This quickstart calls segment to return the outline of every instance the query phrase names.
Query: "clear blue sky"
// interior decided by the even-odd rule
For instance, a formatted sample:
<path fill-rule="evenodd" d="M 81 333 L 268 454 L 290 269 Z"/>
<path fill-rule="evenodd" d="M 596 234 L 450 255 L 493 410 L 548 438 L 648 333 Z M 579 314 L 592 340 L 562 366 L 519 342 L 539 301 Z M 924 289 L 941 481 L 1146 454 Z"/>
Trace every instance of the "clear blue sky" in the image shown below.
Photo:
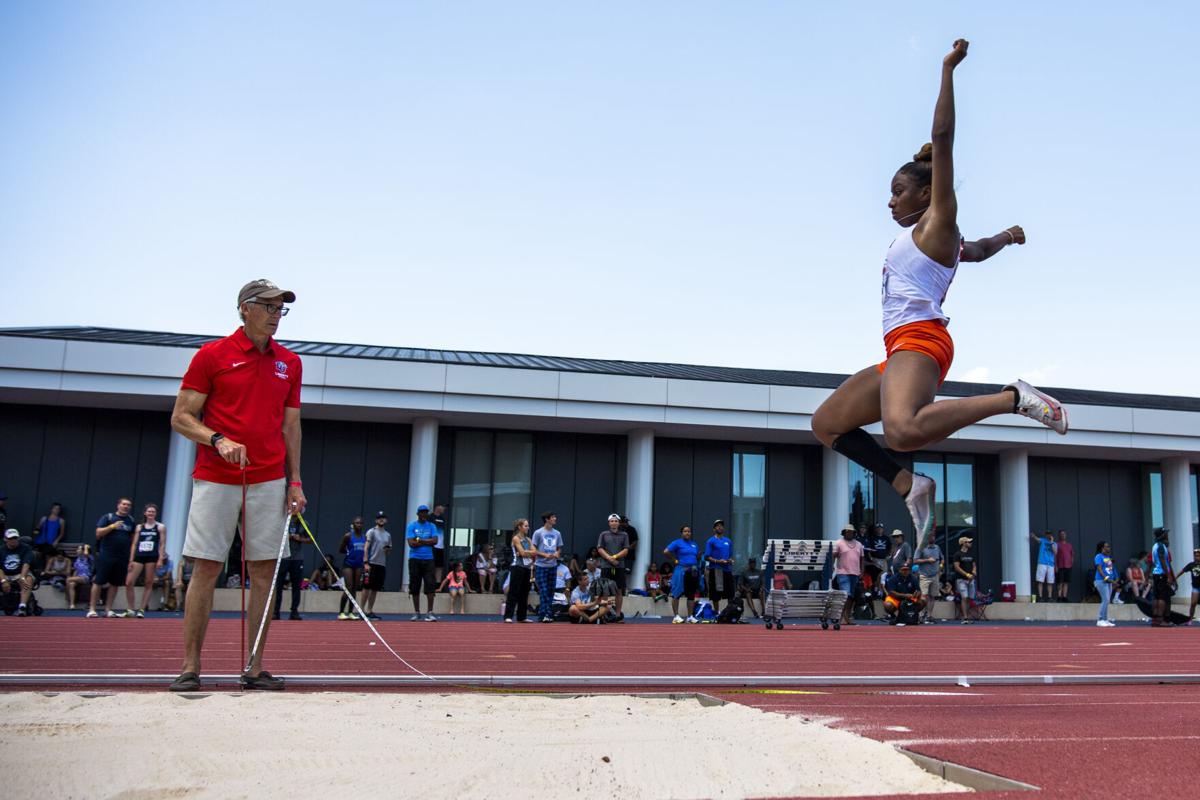
<path fill-rule="evenodd" d="M 235 328 L 235 292 L 244 281 L 266 275 L 300 296 L 280 332 L 286 338 L 844 372 L 880 359 L 879 284 L 883 254 L 897 230 L 885 209 L 891 174 L 928 138 L 941 58 L 958 35 L 972 40 L 970 56 L 957 73 L 960 225 L 971 239 L 1021 223 L 1030 243 L 960 271 L 947 302 L 958 354 L 950 377 L 1003 382 L 1019 375 L 1050 385 L 1199 396 L 1195 222 L 1200 171 L 1198 8 L 1195 3 L 1009 3 L 609 2 L 84 3 L 10 0 L 0 5 L 0 234 L 4 300 L 0 326 L 97 325 L 218 334 Z"/>

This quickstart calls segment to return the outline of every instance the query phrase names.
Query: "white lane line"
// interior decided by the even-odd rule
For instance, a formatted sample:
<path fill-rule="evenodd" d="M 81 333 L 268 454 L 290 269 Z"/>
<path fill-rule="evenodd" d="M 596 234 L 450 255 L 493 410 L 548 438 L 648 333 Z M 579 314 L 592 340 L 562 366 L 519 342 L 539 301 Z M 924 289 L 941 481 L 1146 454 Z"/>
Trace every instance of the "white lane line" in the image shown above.
<path fill-rule="evenodd" d="M 1004 737 L 952 738 L 920 738 L 887 740 L 889 744 L 901 747 L 921 745 L 1003 744 L 1032 742 L 1047 743 L 1086 742 L 1116 742 L 1125 741 L 1136 742 L 1187 741 L 1200 740 L 1200 735 L 1145 735 L 1143 736 L 1081 736 L 1059 737 L 1016 736 Z"/>

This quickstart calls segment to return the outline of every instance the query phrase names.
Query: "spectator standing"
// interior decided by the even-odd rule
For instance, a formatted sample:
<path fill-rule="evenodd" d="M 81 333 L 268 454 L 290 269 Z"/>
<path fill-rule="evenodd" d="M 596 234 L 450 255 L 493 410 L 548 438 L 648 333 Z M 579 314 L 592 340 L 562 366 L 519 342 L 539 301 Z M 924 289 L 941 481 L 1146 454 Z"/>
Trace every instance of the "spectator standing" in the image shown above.
<path fill-rule="evenodd" d="M 297 516 L 292 515 L 289 522 L 288 533 L 288 551 L 281 563 L 275 591 L 273 619 L 279 620 L 285 582 L 291 585 L 291 600 L 289 620 L 297 621 L 302 619 L 299 611 L 303 579 L 304 555 L 303 547 L 306 539 L 306 535 Z"/>
<path fill-rule="evenodd" d="M 529 535 L 529 521 L 521 517 L 514 522 L 514 532 L 510 542 L 512 550 L 512 562 L 509 574 L 503 622 L 512 623 L 515 617 L 517 622 L 527 622 L 528 604 L 534 561 L 538 554 Z"/>
<path fill-rule="evenodd" d="M 50 507 L 48 513 L 40 519 L 35 527 L 36 535 L 34 543 L 34 549 L 46 556 L 50 555 L 51 550 L 57 549 L 65 537 L 67 528 L 61 503 L 53 502 Z"/>
<path fill-rule="evenodd" d="M 1038 558 L 1035 579 L 1037 596 L 1049 601 L 1053 595 L 1055 583 L 1055 565 L 1057 546 L 1051 531 L 1045 531 L 1041 538 L 1035 533 L 1030 532 L 1030 540 L 1039 545 Z"/>
<path fill-rule="evenodd" d="M 532 540 L 534 548 L 538 553 L 535 563 L 535 577 L 539 598 L 538 614 L 542 623 L 553 623 L 553 608 L 557 574 L 560 560 L 563 546 L 563 536 L 555 527 L 557 516 L 552 510 L 542 514 L 543 526 L 534 533 Z"/>
<path fill-rule="evenodd" d="M 969 552 L 974 539 L 963 536 L 958 538 L 959 551 L 955 553 L 952 559 L 952 567 L 955 580 L 955 588 L 958 595 L 963 624 L 969 624 L 968 611 L 970 602 L 974 600 L 976 595 L 976 579 L 977 569 L 974 556 Z"/>
<path fill-rule="evenodd" d="M 926 624 L 932 624 L 934 620 L 932 613 L 934 602 L 939 595 L 940 581 L 944 558 L 940 548 L 936 543 L 936 535 L 931 531 L 926 536 L 921 548 L 914 555 L 913 562 L 917 571 L 917 576 L 920 593 L 927 601 L 922 613 L 922 622 Z"/>
<path fill-rule="evenodd" d="M 1151 549 L 1150 556 L 1152 561 L 1151 576 L 1152 589 L 1154 594 L 1153 617 L 1152 625 L 1156 627 L 1171 627 L 1165 617 L 1169 609 L 1170 599 L 1173 595 L 1176 587 L 1175 577 L 1173 573 L 1168 543 L 1169 529 L 1161 526 L 1154 531 L 1155 541 Z"/>
<path fill-rule="evenodd" d="M 352 519 L 350 530 L 343 535 L 338 552 L 344 554 L 342 572 L 343 583 L 346 589 L 340 600 L 338 620 L 359 619 L 350 601 L 350 595 L 358 593 L 361 588 L 365 559 L 366 536 L 363 530 L 364 522 L 361 516 L 357 516 Z"/>
<path fill-rule="evenodd" d="M 850 615 L 857 594 L 861 585 L 861 578 L 865 551 L 862 543 L 856 541 L 857 531 L 853 525 L 847 523 L 842 530 L 842 539 L 833 544 L 831 551 L 835 560 L 834 579 L 835 588 L 846 593 L 847 598 L 842 610 L 842 625 L 856 625 Z"/>
<path fill-rule="evenodd" d="M 1094 561 L 1095 571 L 1094 584 L 1100 599 L 1100 607 L 1097 622 L 1097 627 L 1112 627 L 1116 624 L 1108 618 L 1108 606 L 1117 577 L 1117 574 L 1112 562 L 1110 545 L 1105 541 L 1100 541 L 1097 546 Z"/>
<path fill-rule="evenodd" d="M 378 510 L 375 520 L 375 526 L 366 533 L 365 544 L 364 584 L 360 604 L 368 619 L 379 620 L 379 616 L 374 613 L 374 606 L 378 592 L 383 591 L 386 578 L 386 562 L 392 548 L 392 536 L 386 528 L 388 519 L 385 512 Z"/>
<path fill-rule="evenodd" d="M 417 507 L 417 520 L 408 524 L 406 528 L 406 540 L 409 550 L 408 562 L 409 570 L 409 591 L 412 597 L 414 612 L 411 621 L 421 620 L 419 597 L 423 591 L 427 600 L 427 612 L 424 621 L 437 621 L 437 617 L 432 613 L 437 583 L 435 577 L 434 546 L 437 540 L 437 528 L 429 519 L 430 508 L 423 504 Z"/>
<path fill-rule="evenodd" d="M 900 529 L 896 529 L 891 532 L 892 546 L 889 558 L 889 570 L 892 575 L 899 574 L 900 567 L 907 565 L 911 567 L 913 558 L 913 548 L 905 539 L 904 533 Z"/>
<path fill-rule="evenodd" d="M 614 513 L 608 516 L 608 529 L 600 533 L 596 546 L 599 561 L 600 577 L 613 582 L 616 588 L 615 601 L 615 610 L 618 615 L 623 613 L 623 597 L 628 587 L 628 562 L 632 549 L 628 532 L 621 529 L 621 517 Z"/>
<path fill-rule="evenodd" d="M 33 586 L 32 570 L 34 554 L 33 549 L 21 542 L 18 530 L 10 528 L 5 531 L 2 570 L 0 574 L 0 592 L 7 593 L 14 590 L 19 592 L 19 603 L 16 616 L 28 616 L 27 606 Z"/>
<path fill-rule="evenodd" d="M 158 520 L 159 507 L 155 504 L 150 502 L 144 507 L 142 522 L 137 526 L 136 535 L 131 544 L 129 559 L 130 563 L 125 582 L 128 605 L 130 609 L 136 608 L 135 617 L 144 618 L 153 589 L 156 571 L 161 567 L 166 553 L 166 526 Z M 140 576 L 143 582 L 141 603 L 135 607 L 133 603 L 136 582 Z"/>
<path fill-rule="evenodd" d="M 750 557 L 747 562 L 747 567 L 738 578 L 738 586 L 740 595 L 745 600 L 753 615 L 757 618 L 761 618 L 761 611 L 765 606 L 765 595 L 763 583 L 763 574 L 759 568 L 755 557 Z M 760 605 L 756 608 L 755 603 L 756 599 Z"/>
<path fill-rule="evenodd" d="M 66 581 L 66 591 L 68 603 L 68 610 L 76 610 L 76 594 L 80 588 L 89 587 L 92 581 L 94 569 L 90 546 L 85 544 L 80 547 L 72 564 L 72 570 Z"/>
<path fill-rule="evenodd" d="M 889 570 L 889 555 L 891 551 L 891 542 L 885 531 L 885 526 L 881 523 L 876 523 L 869 531 L 865 524 L 858 526 L 858 537 L 863 546 L 869 565 L 876 569 L 881 576 Z"/>
<path fill-rule="evenodd" d="M 1056 546 L 1055 561 L 1055 578 L 1057 586 L 1057 602 L 1069 602 L 1069 588 L 1072 574 L 1074 558 L 1073 546 L 1068 540 L 1066 530 L 1059 530 Z"/>
<path fill-rule="evenodd" d="M 695 602 L 699 589 L 699 548 L 692 539 L 692 530 L 690 525 L 683 525 L 680 530 L 680 537 L 668 544 L 663 552 L 673 563 L 671 586 L 672 607 L 674 614 L 672 622 L 676 624 L 698 622 L 695 616 Z M 679 614 L 679 599 L 686 596 L 686 606 L 688 614 L 686 620 Z"/>
<path fill-rule="evenodd" d="M 732 600 L 734 596 L 734 578 L 732 568 L 732 544 L 730 538 L 726 536 L 724 521 L 718 518 L 713 524 L 713 535 L 706 541 L 704 552 L 706 567 L 706 579 L 709 596 L 714 612 L 719 614 L 721 599 Z"/>
<path fill-rule="evenodd" d="M 182 554 L 194 558 L 195 585 L 190 588 L 184 623 L 185 654 L 181 674 L 170 686 L 175 691 L 197 691 L 200 687 L 201 653 L 212 606 L 214 588 L 244 506 L 244 554 L 249 567 L 251 589 L 245 625 L 250 649 L 261 631 L 262 643 L 239 680 L 243 690 L 283 690 L 284 682 L 261 668 L 270 622 L 266 601 L 288 513 L 303 513 L 306 506 L 300 470 L 301 449 L 300 396 L 302 369 L 300 358 L 272 338 L 295 295 L 262 278 L 244 285 L 237 295 L 237 308 L 243 324 L 231 335 L 202 346 L 193 358 L 182 381 L 171 419 L 173 430 L 198 444 L 186 534 Z"/>
<path fill-rule="evenodd" d="M 627 574 L 631 571 L 636 559 L 636 553 L 639 541 L 639 533 L 636 527 L 632 525 L 627 517 L 622 514 L 620 518 L 620 530 L 627 535 L 629 543 L 629 551 L 625 557 L 626 569 Z"/>
<path fill-rule="evenodd" d="M 1176 576 L 1176 580 L 1186 572 L 1190 574 L 1191 582 L 1191 593 L 1189 613 L 1189 619 L 1195 621 L 1195 613 L 1197 605 L 1200 600 L 1200 548 L 1193 550 L 1193 560 L 1182 568 Z"/>
<path fill-rule="evenodd" d="M 439 503 L 434 505 L 430 518 L 436 529 L 437 535 L 437 541 L 433 547 L 435 581 L 440 582 L 445 568 L 445 533 L 446 529 L 445 506 Z"/>
<path fill-rule="evenodd" d="M 95 532 L 98 542 L 96 572 L 92 587 L 87 617 L 94 618 L 98 616 L 96 608 L 103 590 L 105 594 L 105 611 L 107 617 L 134 616 L 133 592 L 131 587 L 127 587 L 127 610 L 123 616 L 113 611 L 112 607 L 117 587 L 126 584 L 133 533 L 135 523 L 130 514 L 133 501 L 125 496 L 118 500 L 116 510 L 100 517 L 96 524 Z"/>
<path fill-rule="evenodd" d="M 922 595 L 918 580 L 912 575 L 911 564 L 903 563 L 895 573 L 887 575 L 884 581 L 884 589 L 886 593 L 883 604 L 891 624 L 901 627 L 907 624 L 901 612 L 911 608 L 919 613 L 927 604 L 926 598 Z"/>

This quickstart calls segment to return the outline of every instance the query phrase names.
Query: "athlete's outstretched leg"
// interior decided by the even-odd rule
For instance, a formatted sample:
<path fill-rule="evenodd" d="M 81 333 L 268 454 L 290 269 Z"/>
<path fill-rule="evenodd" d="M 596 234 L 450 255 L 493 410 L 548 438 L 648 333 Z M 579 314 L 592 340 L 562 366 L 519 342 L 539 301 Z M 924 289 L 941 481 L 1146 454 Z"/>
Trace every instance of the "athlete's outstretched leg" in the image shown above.
<path fill-rule="evenodd" d="M 881 409 L 886 442 L 894 451 L 905 452 L 918 450 L 941 441 L 953 433 L 988 417 L 1013 412 L 1017 398 L 1015 390 L 1005 389 L 993 394 L 933 401 L 939 378 L 939 366 L 933 358 L 915 351 L 899 351 L 890 356 L 882 381 Z"/>

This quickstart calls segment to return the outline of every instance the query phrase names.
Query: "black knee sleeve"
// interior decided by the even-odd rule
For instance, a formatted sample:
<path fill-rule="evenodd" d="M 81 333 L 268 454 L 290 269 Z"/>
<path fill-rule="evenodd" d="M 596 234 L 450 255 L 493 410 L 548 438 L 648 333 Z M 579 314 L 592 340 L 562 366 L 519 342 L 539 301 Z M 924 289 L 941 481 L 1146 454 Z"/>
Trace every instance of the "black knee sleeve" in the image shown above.
<path fill-rule="evenodd" d="M 830 448 L 868 470 L 872 471 L 890 484 L 904 468 L 897 462 L 875 441 L 873 437 L 861 428 L 857 428 L 834 439 Z"/>

